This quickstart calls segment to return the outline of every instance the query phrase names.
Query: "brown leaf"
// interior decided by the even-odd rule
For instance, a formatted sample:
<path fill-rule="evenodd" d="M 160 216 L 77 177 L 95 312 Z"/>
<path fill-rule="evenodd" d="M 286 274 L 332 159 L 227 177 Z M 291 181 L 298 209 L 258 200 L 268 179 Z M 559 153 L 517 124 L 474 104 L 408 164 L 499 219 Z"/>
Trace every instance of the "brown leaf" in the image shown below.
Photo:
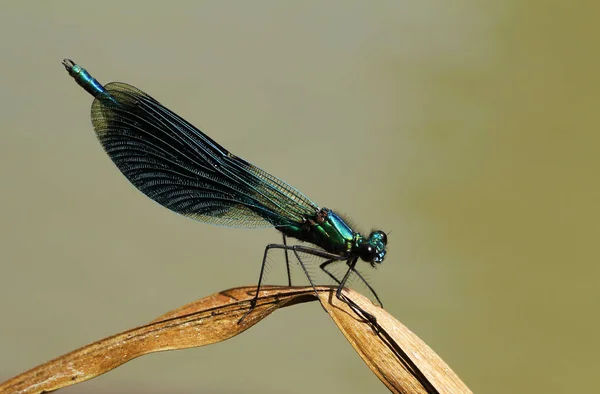
<path fill-rule="evenodd" d="M 143 326 L 101 340 L 50 361 L 0 384 L 0 393 L 40 393 L 54 390 L 87 380 L 109 371 L 128 361 L 147 353 L 201 346 L 226 340 L 246 330 L 279 308 L 317 299 L 312 287 L 266 287 L 261 288 L 259 300 L 255 309 L 238 325 L 239 320 L 248 311 L 255 287 L 236 288 L 217 293 L 172 311 Z M 391 391 L 401 393 L 448 392 L 466 393 L 470 392 L 443 361 L 420 340 L 381 308 L 377 308 L 367 299 L 352 290 L 343 293 L 363 310 L 376 317 L 376 323 L 366 322 L 345 303 L 335 298 L 335 288 L 318 286 L 319 297 L 335 322 L 366 363 Z"/>
<path fill-rule="evenodd" d="M 441 358 L 413 333 L 383 309 L 374 305 L 371 301 L 355 291 L 345 288 L 343 294 L 364 311 L 376 318 L 376 323 L 372 324 L 361 317 L 346 303 L 339 300 L 335 297 L 335 291 L 319 293 L 322 303 L 342 332 L 367 365 L 388 388 L 393 393 L 472 393 L 467 387 Z"/>

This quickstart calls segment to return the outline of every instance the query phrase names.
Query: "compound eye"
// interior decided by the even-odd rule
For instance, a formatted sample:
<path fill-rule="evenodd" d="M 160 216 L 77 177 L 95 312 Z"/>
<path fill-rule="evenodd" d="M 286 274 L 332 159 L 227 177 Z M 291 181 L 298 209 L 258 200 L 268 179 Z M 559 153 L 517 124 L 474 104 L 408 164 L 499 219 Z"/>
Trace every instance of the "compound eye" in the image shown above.
<path fill-rule="evenodd" d="M 380 240 L 384 245 L 387 245 L 387 234 L 382 231 L 375 231 L 371 233 L 370 237 L 371 239 L 376 238 Z"/>
<path fill-rule="evenodd" d="M 380 235 L 382 241 L 386 246 L 387 244 L 387 234 L 382 231 L 378 231 L 378 232 Z"/>
<path fill-rule="evenodd" d="M 376 252 L 375 248 L 371 245 L 367 243 L 365 243 L 360 245 L 359 250 L 359 255 L 362 260 L 366 262 L 373 262 L 376 256 Z"/>

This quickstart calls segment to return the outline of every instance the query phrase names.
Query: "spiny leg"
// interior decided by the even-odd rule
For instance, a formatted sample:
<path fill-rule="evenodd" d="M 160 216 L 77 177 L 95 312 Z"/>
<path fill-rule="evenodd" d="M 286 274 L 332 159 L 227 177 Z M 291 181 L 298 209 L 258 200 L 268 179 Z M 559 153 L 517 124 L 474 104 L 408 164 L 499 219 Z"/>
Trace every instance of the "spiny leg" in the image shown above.
<path fill-rule="evenodd" d="M 322 270 L 330 277 L 339 285 L 341 283 L 339 279 L 332 273 L 328 270 L 325 268 L 331 263 L 339 261 L 340 260 L 335 260 L 331 259 L 326 261 L 319 266 L 321 270 Z"/>
<path fill-rule="evenodd" d="M 354 267 L 350 269 L 360 278 L 360 279 L 368 288 L 370 291 L 372 293 L 379 304 L 379 306 L 383 308 L 383 305 L 377 294 L 373 288 L 372 287 L 360 273 L 361 272 L 357 271 Z"/>
<path fill-rule="evenodd" d="M 293 248 L 294 253 L 297 259 L 309 282 L 313 288 L 322 308 L 324 309 L 326 313 L 328 313 L 327 311 L 320 300 L 316 287 L 311 278 L 304 264 L 304 263 L 300 257 L 296 248 Z"/>
<path fill-rule="evenodd" d="M 373 295 L 381 307 L 383 307 L 382 303 L 377 294 L 373 288 L 366 280 L 359 271 L 354 268 L 351 268 L 351 271 L 358 276 L 360 280 L 364 283 Z M 328 275 L 340 286 L 341 281 L 332 273 L 325 268 L 332 263 L 336 262 L 336 260 L 328 260 L 320 265 L 320 268 Z"/>
<path fill-rule="evenodd" d="M 287 272 L 288 280 L 288 286 L 292 287 L 291 273 L 289 259 L 288 253 L 288 249 L 284 249 L 285 259 Z M 284 233 L 283 236 L 283 245 L 287 247 L 286 237 Z"/>
<path fill-rule="evenodd" d="M 261 266 L 259 278 L 255 296 L 250 302 L 250 307 L 246 313 L 238 320 L 238 324 L 241 324 L 242 322 L 248 315 L 256 306 L 263 277 L 266 261 L 268 254 L 269 250 L 275 245 L 271 244 L 268 244 L 265 249 Z"/>
<path fill-rule="evenodd" d="M 256 306 L 263 277 L 268 253 L 270 249 L 282 249 L 286 251 L 291 250 L 294 252 L 303 270 L 315 292 L 318 298 L 318 294 L 315 286 L 304 264 L 298 254 L 300 252 L 334 260 L 334 259 L 341 260 L 340 256 L 317 249 L 296 245 L 289 246 L 285 244 L 268 244 L 265 249 L 261 266 L 260 274 L 255 296 L 250 302 L 250 309 L 238 320 L 238 324 L 240 324 Z"/>
<path fill-rule="evenodd" d="M 358 259 L 357 257 L 347 261 L 349 268 L 340 283 L 336 292 L 336 297 L 347 304 L 353 309 L 355 313 L 361 315 L 373 325 L 373 327 L 377 327 L 377 321 L 375 317 L 361 308 L 353 301 L 342 294 L 342 291 L 346 282 L 348 279 L 351 272 L 356 272 L 354 268 Z"/>

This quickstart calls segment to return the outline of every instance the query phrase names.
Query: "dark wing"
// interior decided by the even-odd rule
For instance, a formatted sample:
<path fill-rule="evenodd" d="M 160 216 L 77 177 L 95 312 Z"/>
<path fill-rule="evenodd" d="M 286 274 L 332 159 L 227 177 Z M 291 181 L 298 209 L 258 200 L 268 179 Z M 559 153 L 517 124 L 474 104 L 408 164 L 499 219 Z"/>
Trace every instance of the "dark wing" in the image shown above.
<path fill-rule="evenodd" d="M 104 86 L 110 97 L 98 96 L 92 104 L 91 113 L 92 122 L 99 140 L 112 160 L 132 184 L 150 198 L 173 211 L 197 220 L 219 225 L 245 227 L 285 226 L 301 223 L 304 217 L 314 215 L 318 208 L 314 203 L 294 188 L 266 172 L 229 152 L 185 120 L 142 91 L 125 83 L 113 82 Z"/>

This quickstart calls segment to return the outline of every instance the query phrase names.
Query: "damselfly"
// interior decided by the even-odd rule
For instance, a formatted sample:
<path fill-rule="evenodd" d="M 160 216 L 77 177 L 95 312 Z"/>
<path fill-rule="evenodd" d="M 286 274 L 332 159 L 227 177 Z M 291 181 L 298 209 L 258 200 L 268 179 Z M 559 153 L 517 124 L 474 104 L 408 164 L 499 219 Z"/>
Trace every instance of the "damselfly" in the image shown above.
<path fill-rule="evenodd" d="M 256 295 L 251 304 L 250 311 L 255 308 L 269 250 L 284 249 L 289 285 L 291 280 L 288 251 L 295 256 L 312 286 L 315 286 L 302 259 L 303 253 L 325 259 L 320 268 L 338 284 L 336 295 L 356 310 L 357 306 L 343 296 L 342 290 L 352 272 L 367 286 L 381 305 L 380 298 L 355 267 L 359 259 L 374 267 L 383 261 L 386 253 L 387 235 L 382 231 L 372 231 L 367 237 L 353 230 L 341 216 L 326 208 L 321 208 L 297 190 L 276 177 L 229 152 L 201 131 L 142 91 L 125 83 L 113 82 L 103 86 L 84 69 L 70 60 L 65 58 L 63 65 L 76 82 L 95 98 L 91 108 L 91 119 L 98 138 L 108 155 L 129 181 L 145 195 L 172 211 L 203 222 L 234 227 L 274 227 L 283 234 L 283 244 L 268 244 L 264 252 Z M 348 269 L 341 279 L 327 269 L 331 263 L 345 261 Z M 286 236 L 309 243 L 315 246 L 287 245 Z"/>

